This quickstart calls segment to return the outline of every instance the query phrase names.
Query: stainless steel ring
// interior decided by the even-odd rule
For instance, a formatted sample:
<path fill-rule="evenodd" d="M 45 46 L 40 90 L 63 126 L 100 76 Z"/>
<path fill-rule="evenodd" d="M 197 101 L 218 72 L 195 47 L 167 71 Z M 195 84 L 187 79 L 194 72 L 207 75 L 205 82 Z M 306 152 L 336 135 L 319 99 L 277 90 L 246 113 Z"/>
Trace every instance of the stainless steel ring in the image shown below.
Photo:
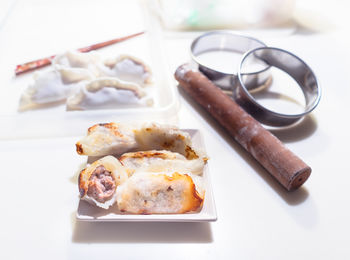
<path fill-rule="evenodd" d="M 234 90 L 234 99 L 249 113 L 259 121 L 264 124 L 274 126 L 284 126 L 292 124 L 296 122 L 304 116 L 312 111 L 319 103 L 321 95 L 321 91 L 315 75 L 309 66 L 305 62 L 295 55 L 285 50 L 271 47 L 260 47 L 246 53 L 242 58 L 238 70 L 239 87 Z M 299 85 L 305 97 L 305 105 L 304 112 L 295 114 L 283 114 L 272 111 L 259 104 L 249 92 L 245 82 L 250 81 L 248 73 L 241 73 L 244 62 L 250 55 L 254 55 L 254 58 L 257 58 L 263 61 L 270 66 L 273 66 L 280 69 L 290 75 Z"/>
<path fill-rule="evenodd" d="M 204 53 L 216 51 L 227 51 L 242 54 L 242 55 L 248 51 L 260 47 L 267 47 L 264 43 L 259 40 L 254 38 L 233 33 L 232 31 L 226 30 L 222 30 L 220 31 L 212 31 L 201 35 L 194 40 L 191 45 L 191 52 L 192 60 L 198 65 L 198 69 L 210 79 L 214 84 L 223 89 L 227 90 L 231 90 L 238 86 L 239 84 L 237 73 L 225 73 L 209 67 L 208 65 L 202 63 L 198 58 L 198 56 Z M 268 70 L 269 66 L 253 73 L 255 76 L 254 84 L 246 85 L 247 89 L 251 90 L 265 84 L 270 75 Z"/>

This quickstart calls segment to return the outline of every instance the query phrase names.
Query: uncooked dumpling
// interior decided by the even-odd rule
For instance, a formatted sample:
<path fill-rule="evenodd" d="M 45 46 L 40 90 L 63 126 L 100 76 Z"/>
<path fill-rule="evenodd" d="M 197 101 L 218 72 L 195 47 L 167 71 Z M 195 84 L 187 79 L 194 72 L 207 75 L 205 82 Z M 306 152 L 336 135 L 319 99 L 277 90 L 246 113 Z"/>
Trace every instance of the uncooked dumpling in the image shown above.
<path fill-rule="evenodd" d="M 103 71 L 107 76 L 111 76 L 116 77 L 124 81 L 132 82 L 138 84 L 142 86 L 151 83 L 151 79 L 152 73 L 150 68 L 141 60 L 135 57 L 128 55 L 122 55 L 114 59 L 109 59 L 104 62 L 105 68 Z"/>
<path fill-rule="evenodd" d="M 87 53 L 83 53 L 73 50 L 71 50 L 59 55 L 58 55 L 53 59 L 52 64 L 55 68 L 59 69 L 63 68 L 68 69 L 72 69 L 71 72 L 73 73 L 75 72 L 80 73 L 82 69 L 85 69 L 95 77 L 101 76 L 101 67 L 103 66 L 103 62 L 97 52 L 93 51 Z"/>
<path fill-rule="evenodd" d="M 80 83 L 73 82 L 75 80 L 68 81 L 68 83 L 63 82 L 61 76 L 59 72 L 55 70 L 51 70 L 43 72 L 36 72 L 33 77 L 34 80 L 21 95 L 19 106 L 20 111 L 37 108 L 43 106 L 65 101 L 67 97 L 70 93 L 72 89 Z"/>
<path fill-rule="evenodd" d="M 56 70 L 60 73 L 62 81 L 66 84 L 79 82 L 80 81 L 88 81 L 94 79 L 95 77 L 92 72 L 86 69 L 78 68 L 68 68 L 64 67 L 60 66 L 62 67 L 56 67 Z"/>
<path fill-rule="evenodd" d="M 82 54 L 78 52 L 69 51 L 64 54 L 56 56 L 52 62 L 54 66 L 49 70 L 41 72 L 37 72 L 33 74 L 33 81 L 23 93 L 20 100 L 19 109 L 20 111 L 37 108 L 64 102 L 76 86 L 82 85 L 82 82 L 88 81 L 95 78 L 97 71 L 97 64 L 99 59 L 97 55 L 93 53 L 91 54 Z"/>
<path fill-rule="evenodd" d="M 140 106 L 151 106 L 153 103 L 153 99 L 149 97 L 145 97 L 146 93 L 136 84 L 122 81 L 116 78 L 108 77 L 101 77 L 88 82 L 75 91 L 67 100 L 67 110 L 78 110 L 101 109 L 132 106 L 136 104 Z"/>
<path fill-rule="evenodd" d="M 147 89 L 147 94 L 142 88 L 146 84 L 150 83 L 151 71 L 142 61 L 130 56 L 121 56 L 116 59 L 104 62 L 96 52 L 83 53 L 76 51 L 68 51 L 64 53 L 56 56 L 52 61 L 52 66 L 50 70 L 34 74 L 34 82 L 30 84 L 21 97 L 19 107 L 20 111 L 54 105 L 60 104 L 67 100 L 66 106 L 67 110 L 109 109 L 127 107 L 140 107 L 152 106 L 154 102 L 152 96 L 153 89 Z"/>

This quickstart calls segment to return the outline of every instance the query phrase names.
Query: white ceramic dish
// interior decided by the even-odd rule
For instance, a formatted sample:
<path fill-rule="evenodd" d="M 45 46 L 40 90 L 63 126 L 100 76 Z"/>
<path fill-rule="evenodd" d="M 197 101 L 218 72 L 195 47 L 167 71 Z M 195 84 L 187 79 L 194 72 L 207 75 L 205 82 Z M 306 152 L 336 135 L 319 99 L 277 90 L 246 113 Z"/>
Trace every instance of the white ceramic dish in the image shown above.
<path fill-rule="evenodd" d="M 115 203 L 115 205 L 107 210 L 100 208 L 80 199 L 76 216 L 78 220 L 85 221 L 98 221 L 102 222 L 111 221 L 122 221 L 129 222 L 133 221 L 142 222 L 201 222 L 217 221 L 217 215 L 209 174 L 208 165 L 206 165 L 204 169 L 203 175 L 206 192 L 202 209 L 198 212 L 183 214 L 163 214 L 141 215 L 129 214 L 120 212 Z M 205 151 L 205 149 L 203 140 L 199 130 L 191 129 L 182 131 L 188 132 L 192 138 L 193 145 Z M 208 163 L 210 164 L 210 159 Z"/>

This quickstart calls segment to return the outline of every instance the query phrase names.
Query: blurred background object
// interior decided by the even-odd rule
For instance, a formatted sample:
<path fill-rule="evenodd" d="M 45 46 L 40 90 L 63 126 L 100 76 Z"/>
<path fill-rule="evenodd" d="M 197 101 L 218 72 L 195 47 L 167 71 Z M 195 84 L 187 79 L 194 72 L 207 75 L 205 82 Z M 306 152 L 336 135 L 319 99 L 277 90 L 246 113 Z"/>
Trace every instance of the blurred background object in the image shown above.
<path fill-rule="evenodd" d="M 18 0 L 0 0 L 0 29 L 2 28 L 7 18 L 11 11 L 14 7 L 17 1 Z"/>
<path fill-rule="evenodd" d="M 347 18 L 348 2 L 344 0 L 338 0 L 334 1 L 326 0 L 180 0 L 176 1 L 172 0 L 152 0 L 152 8 L 160 18 L 164 27 L 170 30 L 201 30 L 224 29 L 244 29 L 294 27 L 298 28 L 302 27 L 314 31 L 328 31 L 332 29 L 342 27 L 346 24 Z"/>

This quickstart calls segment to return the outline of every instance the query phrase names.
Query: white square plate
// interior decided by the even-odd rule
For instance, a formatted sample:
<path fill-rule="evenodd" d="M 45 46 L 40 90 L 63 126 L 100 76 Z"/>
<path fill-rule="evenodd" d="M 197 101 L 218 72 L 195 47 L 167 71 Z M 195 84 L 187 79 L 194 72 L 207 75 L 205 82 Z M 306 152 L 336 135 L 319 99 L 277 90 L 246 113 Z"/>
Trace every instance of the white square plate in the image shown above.
<path fill-rule="evenodd" d="M 104 222 L 109 221 L 123 221 L 128 222 L 132 221 L 143 222 L 201 222 L 217 221 L 217 216 L 216 209 L 211 185 L 209 176 L 208 165 L 204 166 L 203 177 L 206 191 L 202 209 L 198 212 L 183 214 L 163 214 L 141 215 L 123 213 L 119 211 L 116 204 L 107 210 L 100 208 L 85 201 L 81 200 L 79 202 L 76 218 L 82 221 L 100 221 Z M 188 132 L 191 136 L 193 145 L 205 151 L 204 143 L 199 130 L 191 129 L 186 129 L 182 131 Z"/>

